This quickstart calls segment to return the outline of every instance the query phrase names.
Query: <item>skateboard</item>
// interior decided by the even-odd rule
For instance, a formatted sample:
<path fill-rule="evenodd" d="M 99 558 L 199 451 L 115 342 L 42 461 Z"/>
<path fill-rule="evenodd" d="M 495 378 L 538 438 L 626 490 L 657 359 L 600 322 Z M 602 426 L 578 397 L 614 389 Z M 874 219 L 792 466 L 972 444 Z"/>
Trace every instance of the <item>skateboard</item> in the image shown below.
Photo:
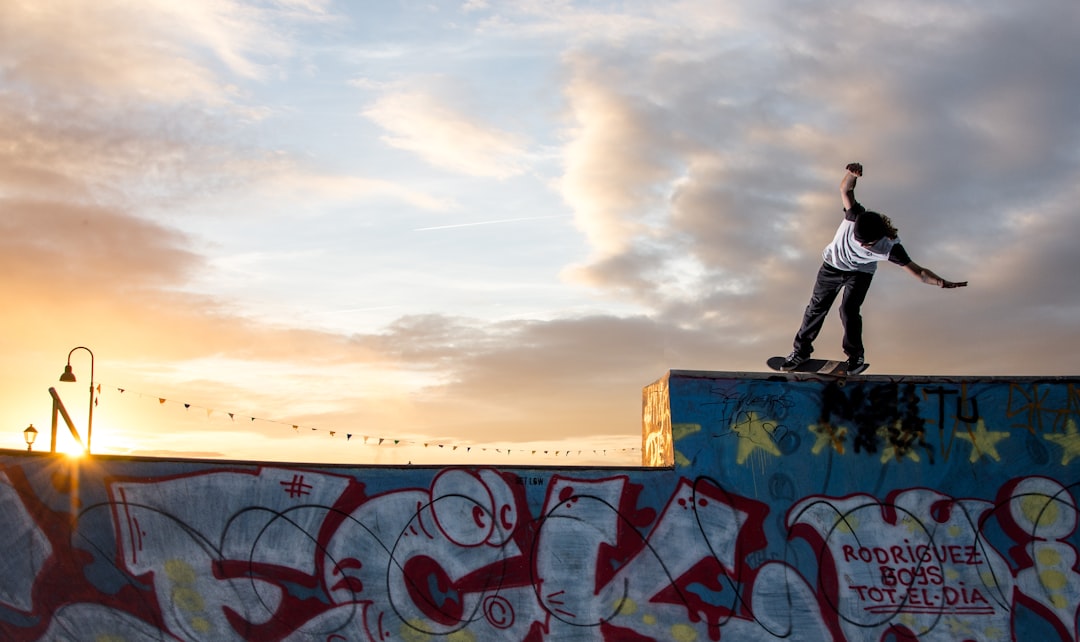
<path fill-rule="evenodd" d="M 767 364 L 771 369 L 782 372 L 811 373 L 834 376 L 848 376 L 846 368 L 847 360 L 832 360 L 816 359 L 812 358 L 805 361 L 796 368 L 789 371 L 784 371 L 780 370 L 780 366 L 787 358 L 779 355 L 767 359 Z M 856 374 L 860 374 L 869 368 L 869 363 L 864 363 L 862 369 Z"/>

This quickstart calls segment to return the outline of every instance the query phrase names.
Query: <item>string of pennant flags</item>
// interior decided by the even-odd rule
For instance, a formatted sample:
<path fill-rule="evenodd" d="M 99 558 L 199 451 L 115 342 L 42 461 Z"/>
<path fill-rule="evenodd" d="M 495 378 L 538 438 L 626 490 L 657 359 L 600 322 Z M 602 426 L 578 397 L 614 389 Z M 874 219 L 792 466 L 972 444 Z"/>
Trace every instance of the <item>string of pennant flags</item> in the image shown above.
<path fill-rule="evenodd" d="M 492 451 L 498 454 L 522 453 L 527 452 L 532 455 L 549 455 L 570 457 L 575 455 L 590 454 L 596 456 L 623 455 L 640 452 L 639 447 L 586 449 L 500 448 L 462 444 L 445 443 L 434 440 L 417 440 L 356 433 L 317 427 L 225 411 L 197 404 L 176 401 L 160 396 L 132 390 L 125 387 L 111 387 L 121 395 L 135 396 L 141 399 L 156 399 L 159 406 L 178 405 L 189 411 L 193 409 L 204 411 L 208 420 L 215 414 L 228 417 L 230 421 L 236 422 L 238 417 L 242 421 L 246 419 L 250 423 L 261 422 L 290 428 L 298 434 L 302 432 L 324 432 L 334 439 L 343 436 L 348 443 L 355 437 L 364 445 L 373 446 L 420 446 L 427 448 L 449 449 L 454 452 L 461 450 L 467 453 L 474 451 L 487 452 Z M 102 392 L 102 384 L 98 382 L 93 405 L 97 406 Z"/>

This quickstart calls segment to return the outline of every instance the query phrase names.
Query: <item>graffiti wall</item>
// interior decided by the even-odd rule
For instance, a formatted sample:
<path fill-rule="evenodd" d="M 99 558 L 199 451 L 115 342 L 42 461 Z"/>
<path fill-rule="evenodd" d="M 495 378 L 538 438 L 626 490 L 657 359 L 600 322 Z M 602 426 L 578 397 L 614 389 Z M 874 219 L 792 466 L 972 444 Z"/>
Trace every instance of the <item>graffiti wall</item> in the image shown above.
<path fill-rule="evenodd" d="M 930 640 L 1077 640 L 1080 587 L 1078 516 L 1080 379 L 938 379 L 865 377 L 851 380 L 672 371 L 643 394 L 643 460 L 673 463 L 664 467 L 576 469 L 297 466 L 96 457 L 80 460 L 7 451 L 0 454 L 0 639 L 13 640 L 507 641 Z"/>

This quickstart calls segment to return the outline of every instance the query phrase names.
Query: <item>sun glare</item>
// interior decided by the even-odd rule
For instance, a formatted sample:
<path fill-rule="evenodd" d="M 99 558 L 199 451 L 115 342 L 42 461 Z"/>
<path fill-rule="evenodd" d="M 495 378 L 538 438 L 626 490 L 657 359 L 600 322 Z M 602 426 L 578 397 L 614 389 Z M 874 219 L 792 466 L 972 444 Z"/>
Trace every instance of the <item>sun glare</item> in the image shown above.
<path fill-rule="evenodd" d="M 69 458 L 76 459 L 83 457 L 86 453 L 85 450 L 80 447 L 76 444 L 72 444 L 62 449 L 61 448 L 61 452 Z"/>
<path fill-rule="evenodd" d="M 61 432 L 56 436 L 55 451 L 63 454 L 70 458 L 82 458 L 86 453 L 84 445 L 75 439 L 69 434 Z"/>

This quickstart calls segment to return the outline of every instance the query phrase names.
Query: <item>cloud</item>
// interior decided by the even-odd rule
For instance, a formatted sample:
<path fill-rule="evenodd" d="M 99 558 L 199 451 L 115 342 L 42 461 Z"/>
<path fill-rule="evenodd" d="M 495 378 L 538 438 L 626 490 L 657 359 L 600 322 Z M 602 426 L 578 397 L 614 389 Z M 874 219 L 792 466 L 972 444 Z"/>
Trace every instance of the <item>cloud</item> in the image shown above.
<path fill-rule="evenodd" d="M 84 276 L 91 275 L 100 288 L 107 289 L 121 281 L 124 285 L 117 289 L 175 284 L 198 264 L 197 256 L 184 248 L 187 239 L 180 232 L 117 211 L 99 207 L 74 205 L 61 202 L 6 200 L 4 204 L 5 215 L 0 221 L 0 260 L 4 265 L 3 271 L 15 280 L 24 274 L 42 282 L 76 288 Z"/>
<path fill-rule="evenodd" d="M 319 202 L 330 201 L 346 202 L 379 198 L 391 198 L 424 210 L 443 211 L 454 209 L 455 205 L 451 199 L 427 193 L 414 186 L 408 186 L 389 180 L 351 175 L 332 174 L 283 163 L 259 176 L 256 188 L 276 199 L 283 199 L 288 202 L 314 200 Z"/>
<path fill-rule="evenodd" d="M 40 192 L 99 202 L 116 199 L 162 204 L 179 198 L 241 184 L 273 162 L 273 155 L 258 149 L 240 131 L 265 116 L 265 109 L 246 104 L 233 79 L 262 79 L 270 65 L 290 55 L 292 45 L 284 25 L 330 19 L 318 2 L 270 3 L 259 7 L 237 2 L 194 2 L 89 3 L 63 1 L 44 4 L 18 0 L 0 5 L 0 75 L 5 88 L 0 95 L 0 138 L 8 143 L 0 149 L 0 184 L 6 194 L 30 197 Z"/>
<path fill-rule="evenodd" d="M 485 0 L 466 0 L 462 6 L 462 11 L 467 12 L 483 10 L 489 8 L 489 3 Z"/>
<path fill-rule="evenodd" d="M 146 208 L 189 198 L 191 194 L 208 193 L 242 184 L 272 161 L 272 156 L 227 143 L 222 120 L 191 113 L 174 121 L 175 115 L 135 109 L 74 112 L 59 104 L 36 110 L 17 98 L 0 102 L 0 136 L 9 143 L 0 149 L 0 189 L 9 196 L 24 198 L 71 199 L 82 202 L 140 204 Z"/>
<path fill-rule="evenodd" d="M 415 153 L 432 165 L 468 175 L 504 179 L 524 173 L 525 141 L 520 135 L 490 127 L 443 103 L 430 94 L 418 91 L 402 91 L 383 95 L 363 111 L 363 115 L 389 132 L 382 140 L 392 147 Z"/>
<path fill-rule="evenodd" d="M 565 173 L 562 180 L 562 191 L 565 199 L 574 208 L 578 225 L 590 243 L 602 257 L 627 249 L 635 239 L 648 231 L 650 216 L 657 206 L 662 206 L 662 194 L 656 193 L 671 173 L 668 163 L 671 156 L 671 141 L 666 139 L 662 109 L 633 95 L 624 95 L 615 87 L 624 86 L 627 78 L 613 78 L 607 74 L 624 74 L 621 68 L 603 68 L 589 60 L 579 59 L 571 63 L 576 72 L 565 91 L 572 121 L 564 154 Z"/>
<path fill-rule="evenodd" d="M 724 71 L 724 64 L 738 68 L 738 60 L 687 60 L 663 56 L 626 62 L 621 56 L 581 54 L 567 59 L 573 77 L 566 90 L 570 116 L 565 171 L 561 182 L 562 194 L 574 210 L 577 224 L 594 249 L 589 261 L 570 270 L 567 275 L 601 289 L 613 289 L 656 311 L 688 312 L 687 302 L 724 294 L 739 295 L 768 288 L 770 275 L 787 270 L 786 265 L 807 250 L 791 230 L 792 221 L 806 217 L 816 164 L 806 159 L 806 166 L 779 177 L 774 168 L 807 158 L 808 141 L 822 136 L 801 123 L 784 124 L 769 113 L 769 102 L 725 83 L 736 75 Z M 705 68 L 717 70 L 711 79 Z M 766 109 L 753 109 L 755 101 Z"/>
<path fill-rule="evenodd" d="M 19 301 L 4 316 L 6 332 L 32 344 L 52 336 L 81 336 L 75 341 L 106 347 L 113 359 L 127 359 L 150 353 L 161 359 L 191 359 L 206 355 L 229 354 L 271 359 L 294 353 L 341 355 L 347 339 L 314 331 L 276 328 L 244 319 L 227 302 L 183 291 L 188 282 L 208 265 L 192 248 L 192 239 L 180 231 L 115 209 L 50 202 L 3 201 L 4 216 L 0 221 L 0 267 L 4 274 L 0 294 L 5 301 Z"/>
<path fill-rule="evenodd" d="M 288 54 L 289 40 L 272 22 L 286 14 L 292 19 L 326 19 L 320 3 L 273 3 L 262 8 L 230 0 L 209 2 L 196 0 L 182 3 L 154 0 L 137 3 L 104 2 L 88 4 L 72 0 L 42 4 L 24 0 L 5 2 L 0 10 L 0 39 L 9 55 L 3 73 L 14 87 L 23 89 L 29 84 L 60 97 L 84 95 L 92 91 L 98 102 L 135 100 L 163 104 L 189 100 L 221 105 L 232 101 L 231 88 L 219 79 L 208 63 L 215 60 L 233 73 L 250 79 L 266 75 L 265 61 Z"/>
<path fill-rule="evenodd" d="M 694 362 L 680 359 L 708 344 L 720 352 L 717 342 L 704 337 L 676 331 L 645 317 L 596 316 L 548 321 L 515 321 L 496 323 L 435 315 L 402 318 L 383 333 L 354 339 L 402 364 L 425 365 L 440 378 L 412 398 L 424 418 L 421 430 L 449 436 L 465 435 L 480 442 L 505 439 L 511 425 L 515 435 L 531 436 L 531 440 L 553 439 L 568 435 L 637 435 L 640 430 L 640 388 L 660 376 L 672 361 Z"/>
<path fill-rule="evenodd" d="M 568 0 L 531 0 L 523 2 L 495 3 L 466 2 L 462 11 L 480 13 L 483 17 L 477 28 L 483 33 L 507 35 L 519 41 L 549 38 L 558 38 L 575 45 L 594 43 L 628 43 L 669 39 L 682 40 L 712 40 L 719 34 L 730 33 L 743 22 L 744 7 L 731 5 L 720 7 L 708 0 L 678 0 L 661 4 L 642 2 L 626 5 L 615 11 L 589 3 L 579 3 Z"/>

